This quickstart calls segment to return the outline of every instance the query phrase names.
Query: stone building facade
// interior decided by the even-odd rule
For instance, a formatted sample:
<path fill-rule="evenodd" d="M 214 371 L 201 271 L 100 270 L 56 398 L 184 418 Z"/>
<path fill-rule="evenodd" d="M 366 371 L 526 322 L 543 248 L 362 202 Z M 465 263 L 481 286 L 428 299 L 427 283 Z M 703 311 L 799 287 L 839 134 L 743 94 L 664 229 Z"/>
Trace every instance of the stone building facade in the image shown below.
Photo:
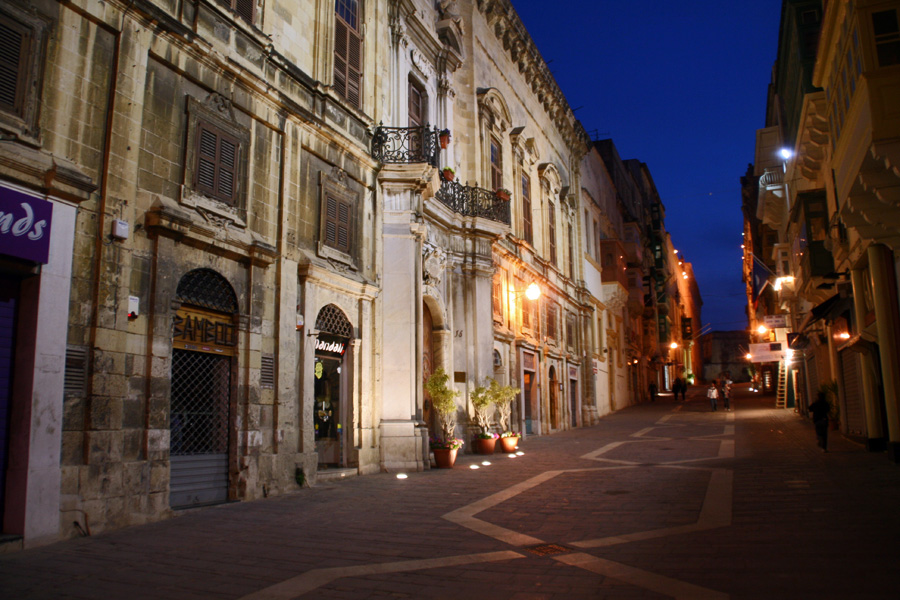
<path fill-rule="evenodd" d="M 469 393 L 489 376 L 522 389 L 513 409 L 514 429 L 528 437 L 595 423 L 598 416 L 637 400 L 646 375 L 629 376 L 629 360 L 646 371 L 650 356 L 640 342 L 644 309 L 630 300 L 639 286 L 586 273 L 583 158 L 592 146 L 509 1 L 352 0 L 106 1 L 11 0 L 0 6 L 0 23 L 15 34 L 0 42 L 17 61 L 0 100 L 0 282 L 0 335 L 9 356 L 0 370 L 12 382 L 3 390 L 2 493 L 3 533 L 24 546 L 166 518 L 180 509 L 284 493 L 326 477 L 430 468 L 428 438 L 438 432 L 422 381 L 443 366 L 460 392 L 458 436 L 471 434 Z M 650 204 L 636 199 L 629 215 L 607 215 L 606 235 L 625 239 L 628 268 L 640 274 L 647 247 L 641 233 Z M 621 211 L 611 182 L 598 213 Z M 524 290 L 534 282 L 543 292 L 538 300 L 525 299 Z M 598 364 L 606 365 L 607 382 L 598 383 Z M 441 174 L 452 166 L 455 182 Z"/>

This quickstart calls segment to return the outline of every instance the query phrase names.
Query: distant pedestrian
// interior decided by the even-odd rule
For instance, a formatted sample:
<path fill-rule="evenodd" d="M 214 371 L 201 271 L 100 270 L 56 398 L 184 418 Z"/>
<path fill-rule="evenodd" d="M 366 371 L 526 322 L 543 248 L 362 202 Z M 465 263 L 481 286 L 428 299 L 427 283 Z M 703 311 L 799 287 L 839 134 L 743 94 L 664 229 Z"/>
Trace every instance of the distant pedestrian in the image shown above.
<path fill-rule="evenodd" d="M 722 387 L 722 392 L 723 406 L 726 411 L 731 411 L 730 404 L 732 382 L 729 380 L 725 380 Z"/>
<path fill-rule="evenodd" d="M 682 397 L 682 401 L 686 401 L 686 391 L 688 386 L 688 382 L 686 379 L 682 381 L 681 392 Z"/>
<path fill-rule="evenodd" d="M 649 385 L 649 390 L 650 398 L 651 402 L 655 402 L 657 395 L 657 391 L 658 389 L 656 383 L 652 382 Z"/>
<path fill-rule="evenodd" d="M 821 448 L 823 452 L 827 452 L 828 416 L 830 410 L 830 406 L 826 399 L 825 392 L 819 392 L 817 396 L 817 400 L 807 407 L 812 415 L 813 421 L 817 438 L 817 445 Z"/>
<path fill-rule="evenodd" d="M 672 389 L 676 401 L 678 401 L 679 394 L 682 390 L 683 383 L 680 378 L 676 377 L 673 383 Z"/>
<path fill-rule="evenodd" d="M 719 393 L 716 387 L 715 383 L 711 383 L 707 392 L 707 396 L 710 401 L 712 411 L 717 411 L 717 401 Z"/>

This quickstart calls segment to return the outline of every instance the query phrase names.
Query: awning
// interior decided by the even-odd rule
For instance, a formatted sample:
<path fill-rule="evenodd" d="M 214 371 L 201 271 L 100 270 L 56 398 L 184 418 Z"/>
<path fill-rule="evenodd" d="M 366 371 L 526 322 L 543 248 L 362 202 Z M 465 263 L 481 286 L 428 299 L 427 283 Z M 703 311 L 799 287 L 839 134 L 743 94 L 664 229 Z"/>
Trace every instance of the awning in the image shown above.
<path fill-rule="evenodd" d="M 811 309 L 799 328 L 799 332 L 803 333 L 809 325 L 821 319 L 828 321 L 835 319 L 853 306 L 853 298 L 836 293 L 831 297 Z"/>

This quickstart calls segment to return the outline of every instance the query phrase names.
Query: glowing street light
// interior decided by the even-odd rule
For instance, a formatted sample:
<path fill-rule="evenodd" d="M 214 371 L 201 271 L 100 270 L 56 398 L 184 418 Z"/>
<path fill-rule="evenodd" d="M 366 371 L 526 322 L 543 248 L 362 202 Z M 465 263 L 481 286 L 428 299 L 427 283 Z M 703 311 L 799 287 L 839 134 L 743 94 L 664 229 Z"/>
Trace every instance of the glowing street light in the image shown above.
<path fill-rule="evenodd" d="M 784 160 L 788 160 L 793 156 L 793 152 L 789 149 L 787 148 L 784 148 L 780 149 L 779 154 Z"/>
<path fill-rule="evenodd" d="M 672 349 L 676 349 L 678 348 L 678 344 L 676 342 L 672 342 L 670 345 L 671 350 Z"/>
<path fill-rule="evenodd" d="M 530 300 L 537 300 L 541 294 L 541 290 L 539 286 L 533 281 L 527 288 L 525 292 L 525 296 Z"/>
<path fill-rule="evenodd" d="M 760 325 L 757 329 L 757 333 L 761 335 L 762 335 L 768 332 L 768 329 L 764 326 L 766 325 Z"/>

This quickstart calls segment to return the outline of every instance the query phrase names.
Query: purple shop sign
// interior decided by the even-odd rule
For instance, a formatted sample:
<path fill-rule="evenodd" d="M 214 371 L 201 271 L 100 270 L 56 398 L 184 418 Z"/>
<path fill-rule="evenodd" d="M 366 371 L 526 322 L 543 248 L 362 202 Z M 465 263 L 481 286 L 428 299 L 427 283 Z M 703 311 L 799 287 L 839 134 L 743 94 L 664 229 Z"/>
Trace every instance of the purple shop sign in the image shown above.
<path fill-rule="evenodd" d="M 48 201 L 0 186 L 0 253 L 44 264 L 48 263 L 53 204 Z"/>

